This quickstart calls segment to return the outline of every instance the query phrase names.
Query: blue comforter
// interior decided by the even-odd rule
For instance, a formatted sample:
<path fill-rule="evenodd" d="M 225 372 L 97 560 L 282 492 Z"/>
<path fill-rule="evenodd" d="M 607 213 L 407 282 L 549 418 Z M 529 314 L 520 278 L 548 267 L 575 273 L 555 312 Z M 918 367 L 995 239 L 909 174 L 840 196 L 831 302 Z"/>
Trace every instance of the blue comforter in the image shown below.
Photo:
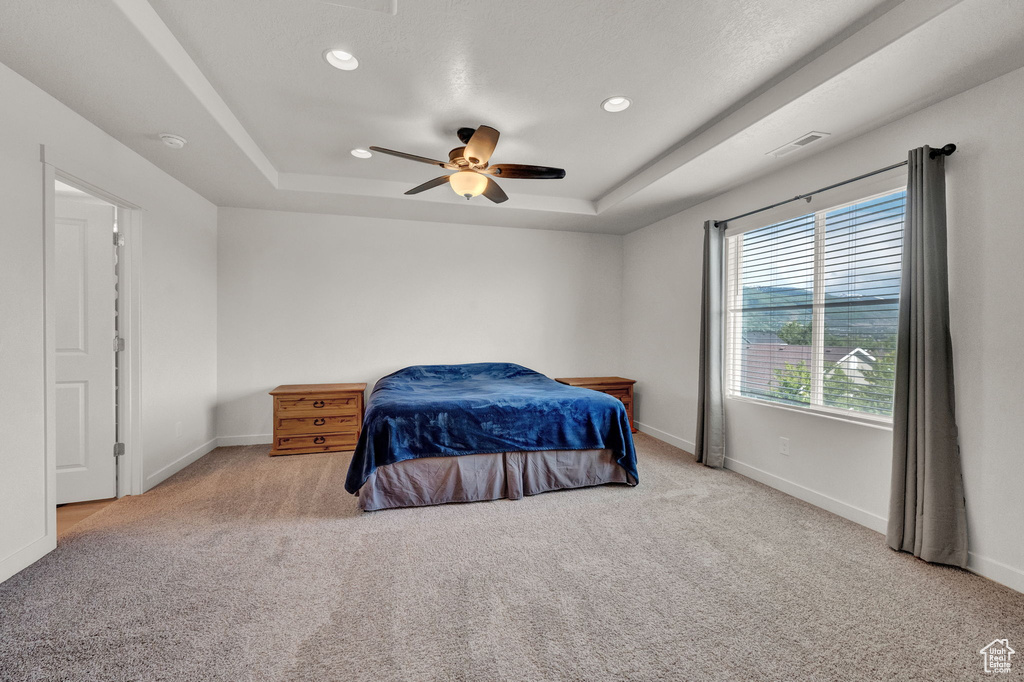
<path fill-rule="evenodd" d="M 347 475 L 345 489 L 354 495 L 377 467 L 420 457 L 523 451 L 591 449 L 609 449 L 634 482 L 638 480 L 634 447 L 625 406 L 616 398 L 592 390 L 564 385 L 525 367 L 509 363 L 478 363 L 461 365 L 410 366 L 378 380 L 368 401 L 362 432 Z"/>

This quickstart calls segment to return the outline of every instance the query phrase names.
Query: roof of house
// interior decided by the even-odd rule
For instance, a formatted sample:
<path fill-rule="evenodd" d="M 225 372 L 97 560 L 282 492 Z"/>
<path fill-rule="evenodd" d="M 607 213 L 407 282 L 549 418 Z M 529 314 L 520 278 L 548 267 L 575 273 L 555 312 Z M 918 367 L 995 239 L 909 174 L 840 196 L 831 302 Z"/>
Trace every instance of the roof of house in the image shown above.
<path fill-rule="evenodd" d="M 809 367 L 812 360 L 812 350 L 810 346 L 769 343 L 744 343 L 742 347 L 743 355 L 742 364 L 745 383 L 766 386 L 775 381 L 776 370 L 785 371 L 787 365 L 796 366 L 802 362 Z M 872 355 L 860 348 L 831 346 L 824 349 L 824 359 L 826 363 L 843 363 L 851 356 L 859 354 L 863 356 L 870 362 L 876 361 Z"/>

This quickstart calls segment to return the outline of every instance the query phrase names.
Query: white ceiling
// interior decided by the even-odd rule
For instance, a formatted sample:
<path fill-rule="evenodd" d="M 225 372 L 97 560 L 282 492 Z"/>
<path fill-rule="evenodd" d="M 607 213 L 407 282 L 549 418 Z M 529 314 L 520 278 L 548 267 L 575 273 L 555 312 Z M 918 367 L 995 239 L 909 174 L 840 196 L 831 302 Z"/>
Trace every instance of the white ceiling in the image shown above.
<path fill-rule="evenodd" d="M 697 202 L 1024 65 L 1024 3 L 1017 0 L 763 0 L 558 0 L 100 0 L 5 0 L 0 7 L 0 60 L 218 205 L 614 233 L 626 233 Z M 401 192 L 440 174 L 439 169 L 379 154 L 365 161 L 353 158 L 349 149 L 377 145 L 444 160 L 456 145 L 455 129 L 482 123 L 503 133 L 492 161 L 565 167 L 568 177 L 557 181 L 503 180 L 510 201 L 494 206 L 481 196 L 468 203 L 444 187 L 406 198 Z M 765 154 L 811 130 L 830 131 L 830 138 L 778 160 Z M 328 66 L 320 56 L 326 48 L 342 48 L 358 56 L 360 69 L 344 73 Z M 622 114 L 608 114 L 598 107 L 603 98 L 622 94 L 635 104 Z M 190 142 L 183 150 L 171 150 L 158 141 L 160 132 L 176 133 Z"/>

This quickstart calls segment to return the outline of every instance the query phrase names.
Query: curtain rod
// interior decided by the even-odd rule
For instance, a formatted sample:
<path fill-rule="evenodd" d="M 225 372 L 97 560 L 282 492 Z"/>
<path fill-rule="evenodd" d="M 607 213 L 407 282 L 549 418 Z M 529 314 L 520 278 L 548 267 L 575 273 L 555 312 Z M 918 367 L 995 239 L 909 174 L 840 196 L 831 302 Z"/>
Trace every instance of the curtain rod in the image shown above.
<path fill-rule="evenodd" d="M 904 161 L 851 178 L 808 193 L 802 194 L 789 199 L 723 220 L 713 221 L 715 227 L 752 215 L 803 199 L 809 200 L 814 195 L 848 184 L 907 165 L 909 161 Z M 932 149 L 928 156 L 933 159 L 940 155 L 947 156 L 952 155 L 956 150 L 956 145 L 951 143 L 939 149 Z"/>

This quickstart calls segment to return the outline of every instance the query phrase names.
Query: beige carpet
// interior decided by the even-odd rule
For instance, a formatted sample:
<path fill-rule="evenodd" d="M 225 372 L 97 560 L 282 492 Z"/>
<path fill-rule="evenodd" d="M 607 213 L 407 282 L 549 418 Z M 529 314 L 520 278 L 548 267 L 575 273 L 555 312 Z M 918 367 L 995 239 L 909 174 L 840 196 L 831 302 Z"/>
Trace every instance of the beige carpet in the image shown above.
<path fill-rule="evenodd" d="M 1024 595 L 960 570 L 931 566 L 886 548 L 882 536 L 730 472 L 704 469 L 678 450 L 638 433 L 641 484 L 549 493 L 521 500 L 363 513 L 341 487 L 349 456 L 315 455 L 269 458 L 265 446 L 220 448 L 146 495 L 122 500 L 76 525 L 55 552 L 0 586 L 0 680 L 805 680 L 984 680 L 979 649 L 998 636 L 1024 652 Z M 1010 677 L 1024 673 L 1024 654 Z"/>

